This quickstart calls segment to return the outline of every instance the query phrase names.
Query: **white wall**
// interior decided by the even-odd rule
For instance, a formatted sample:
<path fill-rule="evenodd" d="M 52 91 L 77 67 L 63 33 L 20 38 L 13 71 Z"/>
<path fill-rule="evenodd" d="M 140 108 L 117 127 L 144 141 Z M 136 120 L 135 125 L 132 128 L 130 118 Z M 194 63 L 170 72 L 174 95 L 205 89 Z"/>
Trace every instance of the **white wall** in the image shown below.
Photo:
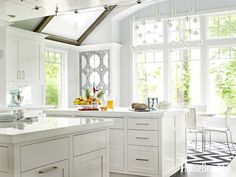
<path fill-rule="evenodd" d="M 78 57 L 78 51 L 77 47 L 70 45 L 65 44 L 46 40 L 45 45 L 45 49 L 48 48 L 63 51 L 67 52 L 66 53 L 66 59 L 67 71 L 66 76 L 67 78 L 65 80 L 67 83 L 68 88 L 66 88 L 66 96 L 68 100 L 68 107 L 74 107 L 73 102 L 75 98 L 79 96 L 79 76 Z"/>
<path fill-rule="evenodd" d="M 0 106 L 4 106 L 5 104 L 5 55 L 6 39 L 6 28 L 0 24 Z"/>

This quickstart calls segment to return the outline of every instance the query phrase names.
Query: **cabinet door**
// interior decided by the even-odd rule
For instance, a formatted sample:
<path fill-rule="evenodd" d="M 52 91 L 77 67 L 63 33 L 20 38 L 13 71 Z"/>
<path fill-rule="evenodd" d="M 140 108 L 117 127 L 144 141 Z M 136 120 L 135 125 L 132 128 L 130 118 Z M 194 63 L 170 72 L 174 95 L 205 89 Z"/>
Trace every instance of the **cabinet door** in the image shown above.
<path fill-rule="evenodd" d="M 57 163 L 46 166 L 36 169 L 22 173 L 21 177 L 53 177 L 69 177 L 69 164 L 67 160 L 65 161 L 64 161 Z"/>
<path fill-rule="evenodd" d="M 21 79 L 24 81 L 31 82 L 35 82 L 40 81 L 40 67 L 41 49 L 41 45 L 39 42 L 22 39 L 20 39 L 18 43 L 18 58 L 19 66 L 21 73 Z"/>
<path fill-rule="evenodd" d="M 182 162 L 183 164 L 183 161 L 186 161 L 186 136 L 185 123 L 185 119 L 184 115 L 179 115 L 175 117 L 176 134 L 175 138 L 176 146 L 176 164 L 177 166 L 181 165 Z"/>
<path fill-rule="evenodd" d="M 109 157 L 110 169 L 113 170 L 123 171 L 124 169 L 124 130 L 122 130 L 110 129 L 109 132 Z"/>
<path fill-rule="evenodd" d="M 107 162 L 106 149 L 102 149 L 102 150 L 92 152 L 84 155 L 78 156 L 74 158 L 74 177 L 108 177 L 108 171 Z"/>
<path fill-rule="evenodd" d="M 6 42 L 6 80 L 10 82 L 14 82 L 18 80 L 16 79 L 20 79 L 20 73 L 18 71 L 18 65 L 17 56 L 18 52 L 17 47 L 17 42 L 18 44 L 17 38 L 9 36 L 8 35 Z"/>

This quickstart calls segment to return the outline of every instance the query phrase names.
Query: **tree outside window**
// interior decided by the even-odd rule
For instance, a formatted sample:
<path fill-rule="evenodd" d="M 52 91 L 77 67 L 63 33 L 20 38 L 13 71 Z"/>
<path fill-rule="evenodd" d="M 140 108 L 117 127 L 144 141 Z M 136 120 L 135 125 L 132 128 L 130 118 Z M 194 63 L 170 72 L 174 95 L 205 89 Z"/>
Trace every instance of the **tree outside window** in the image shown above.
<path fill-rule="evenodd" d="M 52 105 L 58 108 L 59 107 L 62 105 L 62 81 L 62 53 L 47 51 L 46 50 L 45 57 L 45 66 L 46 84 L 46 105 Z"/>

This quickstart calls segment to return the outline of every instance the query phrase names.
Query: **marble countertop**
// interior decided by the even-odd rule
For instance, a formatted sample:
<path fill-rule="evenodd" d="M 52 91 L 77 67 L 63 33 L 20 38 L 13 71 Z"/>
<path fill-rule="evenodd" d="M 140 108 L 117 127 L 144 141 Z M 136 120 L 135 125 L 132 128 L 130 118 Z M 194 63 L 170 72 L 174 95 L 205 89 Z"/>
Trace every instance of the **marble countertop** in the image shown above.
<path fill-rule="evenodd" d="M 3 143 L 19 143 L 29 141 L 57 136 L 59 136 L 67 134 L 71 134 L 77 132 L 89 131 L 92 130 L 106 128 L 113 125 L 113 121 L 110 119 L 89 118 L 89 119 L 85 118 L 81 118 L 75 119 L 67 117 L 60 117 L 60 119 L 53 118 L 47 117 L 40 117 L 34 121 L 28 122 L 9 122 L 5 123 L 1 122 L 0 125 L 0 144 Z"/>
<path fill-rule="evenodd" d="M 50 109 L 44 110 L 44 114 L 45 113 L 49 116 L 72 116 L 87 117 L 85 116 L 92 117 L 114 117 L 112 118 L 119 117 L 130 117 L 155 118 L 159 118 L 163 116 L 163 115 L 178 114 L 180 113 L 181 115 L 184 111 L 184 109 L 166 109 L 153 111 L 147 112 L 136 112 L 130 109 L 130 108 L 121 107 L 119 108 L 115 108 L 114 111 L 79 111 L 75 108 L 65 109 Z"/>
<path fill-rule="evenodd" d="M 14 107 L 0 106 L 0 113 L 3 112 L 7 112 L 17 110 L 42 110 L 49 109 L 53 109 L 54 106 L 35 106 L 30 105 L 26 106 Z"/>

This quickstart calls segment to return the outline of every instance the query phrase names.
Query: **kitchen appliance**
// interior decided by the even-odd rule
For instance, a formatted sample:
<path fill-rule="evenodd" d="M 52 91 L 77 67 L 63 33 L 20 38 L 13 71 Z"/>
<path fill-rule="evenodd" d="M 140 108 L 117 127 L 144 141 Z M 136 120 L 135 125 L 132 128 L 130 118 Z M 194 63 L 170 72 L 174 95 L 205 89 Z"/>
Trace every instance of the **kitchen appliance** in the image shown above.
<path fill-rule="evenodd" d="M 10 90 L 9 92 L 11 95 L 11 101 L 9 105 L 7 106 L 12 107 L 20 107 L 20 106 L 22 102 L 24 97 L 22 96 L 21 95 L 22 92 L 18 89 L 12 89 L 14 90 Z"/>
<path fill-rule="evenodd" d="M 148 105 L 148 109 L 151 110 L 155 110 L 155 109 L 158 104 L 158 98 L 154 98 L 148 97 L 147 99 Z"/>

